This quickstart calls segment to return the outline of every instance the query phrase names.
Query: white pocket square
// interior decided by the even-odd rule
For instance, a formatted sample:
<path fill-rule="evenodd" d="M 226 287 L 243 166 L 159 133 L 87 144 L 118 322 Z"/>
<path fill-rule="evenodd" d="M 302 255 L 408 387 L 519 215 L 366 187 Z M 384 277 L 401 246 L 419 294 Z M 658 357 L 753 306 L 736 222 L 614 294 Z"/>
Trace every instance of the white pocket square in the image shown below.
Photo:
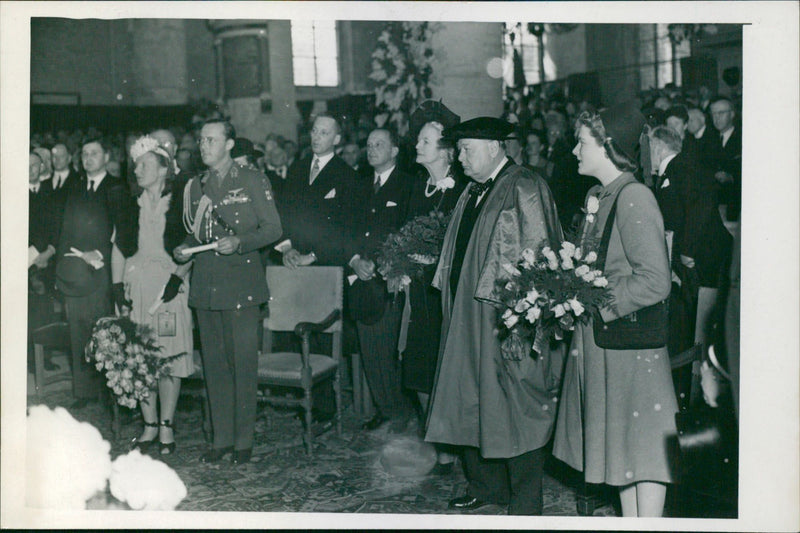
<path fill-rule="evenodd" d="M 398 205 L 395 202 L 391 201 L 387 201 L 386 205 L 384 206 L 389 207 L 394 207 Z"/>
<path fill-rule="evenodd" d="M 662 183 L 660 188 L 665 188 L 669 186 L 670 184 L 669 180 L 667 177 Z"/>
<path fill-rule="evenodd" d="M 335 188 L 332 188 L 324 197 L 324 199 L 330 199 L 335 198 L 336 194 L 336 192 Z"/>

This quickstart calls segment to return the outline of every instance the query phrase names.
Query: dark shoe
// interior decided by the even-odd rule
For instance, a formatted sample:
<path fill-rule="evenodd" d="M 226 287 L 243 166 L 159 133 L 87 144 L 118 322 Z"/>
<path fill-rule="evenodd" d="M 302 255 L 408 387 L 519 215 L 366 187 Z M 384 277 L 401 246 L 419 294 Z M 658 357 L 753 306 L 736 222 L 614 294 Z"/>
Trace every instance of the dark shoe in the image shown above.
<path fill-rule="evenodd" d="M 241 450 L 235 450 L 232 455 L 231 461 L 233 465 L 238 465 L 250 462 L 251 457 L 252 453 L 252 448 Z"/>
<path fill-rule="evenodd" d="M 201 456 L 200 461 L 203 463 L 214 463 L 218 462 L 227 454 L 233 451 L 233 447 L 231 446 L 221 448 L 213 448 L 208 451 Z"/>
<path fill-rule="evenodd" d="M 176 444 L 173 436 L 173 441 L 168 443 L 162 442 L 159 436 L 159 451 L 160 455 L 169 455 L 174 453 L 176 448 Z M 160 426 L 171 429 L 173 428 L 171 421 L 165 420 L 160 423 Z"/>
<path fill-rule="evenodd" d="M 454 462 L 449 463 L 437 463 L 431 471 L 429 475 L 442 476 L 452 474 Z"/>
<path fill-rule="evenodd" d="M 467 494 L 449 501 L 448 506 L 449 509 L 463 510 L 468 511 L 477 509 L 486 505 L 488 505 L 488 503 Z"/>
<path fill-rule="evenodd" d="M 375 430 L 382 426 L 382 425 L 390 420 L 386 417 L 380 413 L 376 413 L 373 417 L 362 425 L 361 429 L 370 431 Z"/>
<path fill-rule="evenodd" d="M 156 442 L 155 438 L 143 441 L 138 438 L 134 438 L 131 442 L 129 447 L 131 451 L 138 449 L 144 455 L 150 447 Z M 152 423 L 144 422 L 144 426 L 157 428 L 158 424 L 154 422 Z"/>

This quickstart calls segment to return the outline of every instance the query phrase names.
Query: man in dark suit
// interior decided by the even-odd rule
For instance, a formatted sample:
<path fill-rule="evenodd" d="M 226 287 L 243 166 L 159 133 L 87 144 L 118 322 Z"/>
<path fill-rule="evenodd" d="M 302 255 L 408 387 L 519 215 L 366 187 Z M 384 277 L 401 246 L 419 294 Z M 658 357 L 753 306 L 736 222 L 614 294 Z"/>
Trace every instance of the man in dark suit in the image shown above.
<path fill-rule="evenodd" d="M 736 115 L 732 102 L 726 98 L 718 98 L 711 103 L 710 107 L 713 123 L 720 136 L 715 145 L 715 170 L 714 177 L 720 185 L 720 203 L 727 206 L 727 220 L 738 220 L 741 202 L 741 173 L 742 139 L 740 129 L 736 127 L 734 120 Z"/>
<path fill-rule="evenodd" d="M 311 143 L 312 155 L 296 161 L 290 166 L 276 201 L 284 230 L 284 239 L 277 247 L 282 253 L 281 262 L 286 266 L 292 268 L 309 265 L 348 267 L 347 262 L 356 254 L 358 233 L 354 220 L 357 209 L 357 202 L 353 193 L 358 187 L 357 174 L 346 162 L 334 153 L 335 148 L 341 141 L 341 131 L 339 123 L 332 115 L 322 114 L 315 118 L 311 133 Z M 315 420 L 324 421 L 335 413 L 333 389 L 328 383 L 324 383 L 319 390 L 314 391 L 315 403 L 313 413 Z M 352 322 L 348 318 L 344 323 L 344 342 L 346 353 L 353 353 L 356 349 Z M 278 342 L 294 342 L 289 340 L 277 338 Z"/>
<path fill-rule="evenodd" d="M 75 407 L 82 407 L 89 401 L 96 398 L 103 387 L 101 376 L 92 363 L 85 362 L 84 349 L 97 319 L 113 313 L 110 267 L 113 233 L 124 225 L 129 208 L 130 197 L 125 183 L 105 172 L 109 158 L 109 146 L 103 138 L 90 138 L 82 144 L 81 157 L 85 174 L 75 186 L 69 189 L 65 202 L 63 219 L 58 241 L 56 269 L 56 286 L 64 295 L 71 340 L 73 383 L 73 394 L 77 399 Z M 122 284 L 113 287 L 113 302 L 121 307 L 125 300 Z"/>
<path fill-rule="evenodd" d="M 51 259 L 55 252 L 54 229 L 50 219 L 52 214 L 51 203 L 52 194 L 49 190 L 49 182 L 42 183 L 39 178 L 42 174 L 43 163 L 40 154 L 31 150 L 29 157 L 29 230 L 28 238 L 29 250 L 28 289 L 28 360 L 30 365 L 33 360 L 33 346 L 30 339 L 30 333 L 35 329 L 48 323 L 55 321 L 53 295 Z M 48 356 L 44 363 L 47 370 L 56 369 Z"/>
<path fill-rule="evenodd" d="M 359 190 L 353 192 L 361 209 L 357 217 L 360 231 L 358 253 L 351 258 L 349 263 L 358 278 L 350 288 L 351 296 L 368 284 L 377 284 L 381 290 L 361 290 L 363 297 L 380 301 L 367 302 L 351 297 L 350 313 L 356 318 L 364 371 L 376 409 L 375 415 L 363 425 L 364 429 L 373 430 L 392 419 L 396 430 L 402 430 L 409 414 L 409 407 L 402 392 L 397 353 L 397 348 L 404 298 L 401 287 L 391 287 L 389 295 L 376 269 L 377 252 L 388 234 L 399 229 L 405 222 L 412 178 L 398 169 L 396 165 L 399 148 L 397 134 L 387 129 L 376 129 L 370 133 L 367 142 L 367 159 L 374 172 L 372 176 L 362 178 Z"/>
<path fill-rule="evenodd" d="M 281 233 L 281 225 L 267 181 L 260 172 L 235 164 L 231 156 L 236 132 L 229 122 L 222 120 L 208 120 L 202 128 L 200 142 L 201 155 L 209 170 L 187 183 L 190 201 L 188 217 L 193 232 L 172 252 L 177 261 L 186 262 L 190 256 L 183 251 L 189 247 L 213 243 L 216 248 L 195 253 L 188 304 L 196 309 L 214 438 L 212 446 L 201 458 L 202 462 L 215 463 L 231 452 L 234 465 L 250 461 L 252 451 L 256 410 L 258 352 L 259 306 L 268 300 L 268 289 L 258 250 L 277 240 Z"/>
<path fill-rule="evenodd" d="M 315 118 L 311 133 L 312 156 L 299 160 L 290 168 L 282 190 L 282 199 L 278 206 L 287 241 L 283 243 L 283 262 L 285 266 L 296 267 L 313 263 L 326 266 L 346 266 L 354 252 L 356 233 L 353 226 L 354 203 L 351 191 L 356 190 L 357 178 L 355 171 L 334 153 L 334 148 L 341 140 L 341 132 L 339 124 L 333 116 L 324 114 Z"/>
<path fill-rule="evenodd" d="M 650 151 L 653 168 L 658 175 L 654 192 L 663 216 L 665 229 L 673 232 L 672 260 L 673 268 L 680 275 L 681 287 L 673 287 L 673 291 L 678 290 L 683 296 L 681 301 L 696 301 L 698 287 L 716 289 L 720 287 L 729 263 L 732 240 L 722 221 L 713 196 L 714 181 L 708 170 L 698 163 L 696 154 L 682 150 L 680 136 L 670 128 L 662 126 L 654 129 L 650 134 Z M 676 354 L 690 347 L 694 342 L 695 312 L 671 306 L 670 313 L 681 312 L 686 316 L 671 316 L 670 352 Z"/>

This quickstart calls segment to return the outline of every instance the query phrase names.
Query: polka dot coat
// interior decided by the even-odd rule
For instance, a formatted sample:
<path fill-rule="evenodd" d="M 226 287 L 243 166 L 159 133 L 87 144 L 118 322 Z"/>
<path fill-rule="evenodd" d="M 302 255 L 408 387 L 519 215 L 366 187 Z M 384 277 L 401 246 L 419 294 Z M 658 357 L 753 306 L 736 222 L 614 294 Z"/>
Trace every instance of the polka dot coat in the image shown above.
<path fill-rule="evenodd" d="M 566 366 L 553 450 L 554 455 L 574 468 L 584 471 L 586 482 L 622 486 L 641 481 L 672 482 L 674 458 L 669 454 L 676 437 L 674 417 L 677 409 L 667 349 L 609 350 L 595 345 L 592 327 L 592 322 L 576 327 Z M 604 320 L 608 321 L 664 299 L 669 295 L 670 277 L 662 219 L 653 195 L 646 187 L 637 184 L 624 188 L 617 204 L 617 216 L 610 240 L 605 271 L 616 305 L 600 311 Z M 626 184 L 636 182 L 631 174 L 624 174 L 605 187 L 595 187 L 588 192 L 600 199 L 600 206 L 593 220 L 587 221 L 585 235 L 594 235 L 598 241 L 617 192 Z"/>

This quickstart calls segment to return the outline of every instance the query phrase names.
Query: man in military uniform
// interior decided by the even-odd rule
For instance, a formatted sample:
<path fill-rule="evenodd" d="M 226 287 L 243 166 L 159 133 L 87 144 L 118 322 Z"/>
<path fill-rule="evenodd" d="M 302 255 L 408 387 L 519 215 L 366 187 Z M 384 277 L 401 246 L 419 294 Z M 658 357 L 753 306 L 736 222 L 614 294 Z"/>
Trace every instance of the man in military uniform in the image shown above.
<path fill-rule="evenodd" d="M 207 121 L 201 129 L 200 146 L 201 156 L 209 170 L 187 184 L 185 194 L 186 223 L 191 234 L 174 252 L 176 260 L 184 262 L 193 255 L 184 252 L 187 248 L 211 243 L 215 248 L 195 253 L 189 304 L 196 309 L 214 437 L 212 448 L 201 457 L 201 461 L 208 463 L 220 461 L 227 453 L 233 452 L 232 463 L 239 464 L 250 460 L 255 422 L 259 305 L 268 300 L 268 289 L 258 250 L 278 239 L 283 232 L 268 183 L 259 172 L 236 165 L 231 157 L 236 132 L 229 122 L 216 119 Z"/>

